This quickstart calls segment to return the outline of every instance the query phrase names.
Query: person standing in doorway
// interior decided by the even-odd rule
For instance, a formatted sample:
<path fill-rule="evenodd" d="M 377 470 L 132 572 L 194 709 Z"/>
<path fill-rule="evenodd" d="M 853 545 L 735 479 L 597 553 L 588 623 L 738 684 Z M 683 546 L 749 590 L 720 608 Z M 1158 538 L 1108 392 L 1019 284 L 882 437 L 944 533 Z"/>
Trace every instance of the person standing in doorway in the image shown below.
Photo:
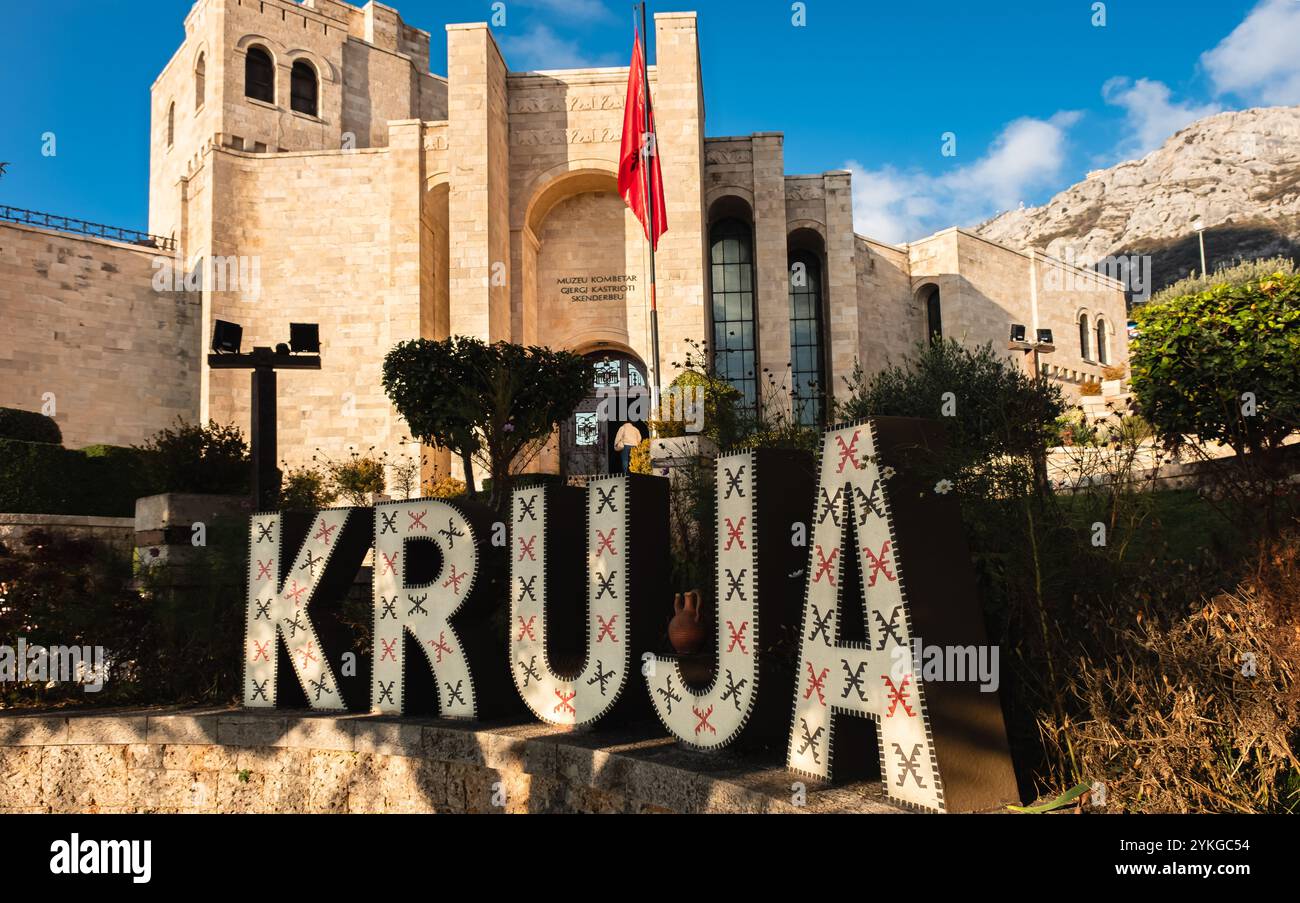
<path fill-rule="evenodd" d="M 614 450 L 620 454 L 621 468 L 621 473 L 625 474 L 630 473 L 630 458 L 632 449 L 639 445 L 642 440 L 641 434 L 637 427 L 631 422 L 626 422 L 620 428 L 615 437 Z"/>

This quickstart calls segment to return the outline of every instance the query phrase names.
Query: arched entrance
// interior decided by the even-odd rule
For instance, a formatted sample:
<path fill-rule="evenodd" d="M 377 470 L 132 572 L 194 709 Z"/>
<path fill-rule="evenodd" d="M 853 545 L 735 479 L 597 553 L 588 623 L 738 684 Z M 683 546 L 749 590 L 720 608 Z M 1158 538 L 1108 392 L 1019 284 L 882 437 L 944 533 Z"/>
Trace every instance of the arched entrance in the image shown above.
<path fill-rule="evenodd" d="M 625 422 L 633 422 L 644 439 L 649 437 L 649 428 L 642 413 L 648 409 L 648 397 L 641 397 L 639 405 L 636 399 L 647 391 L 646 367 L 640 359 L 627 352 L 609 350 L 590 353 L 584 356 L 593 364 L 595 372 L 590 395 L 579 404 L 560 430 L 561 471 L 567 475 L 595 475 L 621 472 L 621 457 L 614 447 L 616 434 Z"/>

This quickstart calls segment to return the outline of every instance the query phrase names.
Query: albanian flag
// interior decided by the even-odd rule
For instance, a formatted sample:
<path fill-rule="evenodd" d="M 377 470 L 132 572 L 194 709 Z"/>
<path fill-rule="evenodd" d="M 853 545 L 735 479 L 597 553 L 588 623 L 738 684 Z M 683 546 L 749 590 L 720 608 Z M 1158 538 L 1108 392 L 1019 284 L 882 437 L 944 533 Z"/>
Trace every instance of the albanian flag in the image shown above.
<path fill-rule="evenodd" d="M 649 129 L 646 128 L 647 109 L 650 105 L 649 94 L 645 79 L 645 67 L 639 29 L 634 34 L 634 47 L 628 82 L 620 155 L 618 182 L 620 194 L 642 224 L 647 238 L 656 250 L 660 235 L 667 231 L 666 214 L 662 177 L 655 133 L 653 110 L 649 111 Z M 649 190 L 654 207 L 647 203 L 647 183 L 644 166 L 648 157 L 650 164 Z M 653 237 L 651 233 L 648 209 L 653 209 Z"/>

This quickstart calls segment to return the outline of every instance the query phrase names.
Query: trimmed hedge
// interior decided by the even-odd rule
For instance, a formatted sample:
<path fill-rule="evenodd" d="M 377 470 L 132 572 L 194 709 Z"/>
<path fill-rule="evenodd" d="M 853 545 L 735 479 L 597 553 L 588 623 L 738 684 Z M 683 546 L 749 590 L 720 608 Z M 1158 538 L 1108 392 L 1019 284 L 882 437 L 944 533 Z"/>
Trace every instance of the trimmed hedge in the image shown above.
<path fill-rule="evenodd" d="M 0 439 L 10 439 L 31 442 L 51 443 L 57 445 L 62 444 L 62 435 L 59 427 L 53 419 L 41 413 L 12 408 L 0 407 Z"/>
<path fill-rule="evenodd" d="M 136 498 L 163 491 L 155 487 L 147 453 L 136 449 L 102 445 L 73 450 L 56 444 L 4 439 L 0 439 L 0 512 L 34 514 L 66 514 L 92 516 L 133 516 Z"/>

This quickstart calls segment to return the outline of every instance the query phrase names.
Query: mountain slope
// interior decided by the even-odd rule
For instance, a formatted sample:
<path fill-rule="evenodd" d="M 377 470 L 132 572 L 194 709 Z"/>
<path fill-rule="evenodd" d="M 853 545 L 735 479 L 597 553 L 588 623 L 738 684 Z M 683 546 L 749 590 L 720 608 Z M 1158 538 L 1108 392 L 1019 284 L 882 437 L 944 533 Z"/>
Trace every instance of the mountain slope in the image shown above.
<path fill-rule="evenodd" d="M 1162 147 L 1143 158 L 1091 173 L 1085 180 L 1060 193 L 1044 206 L 1006 212 L 974 229 L 979 235 L 1015 248 L 1034 248 L 1078 263 L 1092 263 L 1109 256 L 1152 255 L 1152 292 L 1200 268 L 1199 245 L 1192 224 L 1199 217 L 1204 220 L 1208 269 L 1243 258 L 1283 255 L 1300 260 L 1300 107 L 1275 107 L 1223 113 L 1202 119 L 1175 134 Z"/>

